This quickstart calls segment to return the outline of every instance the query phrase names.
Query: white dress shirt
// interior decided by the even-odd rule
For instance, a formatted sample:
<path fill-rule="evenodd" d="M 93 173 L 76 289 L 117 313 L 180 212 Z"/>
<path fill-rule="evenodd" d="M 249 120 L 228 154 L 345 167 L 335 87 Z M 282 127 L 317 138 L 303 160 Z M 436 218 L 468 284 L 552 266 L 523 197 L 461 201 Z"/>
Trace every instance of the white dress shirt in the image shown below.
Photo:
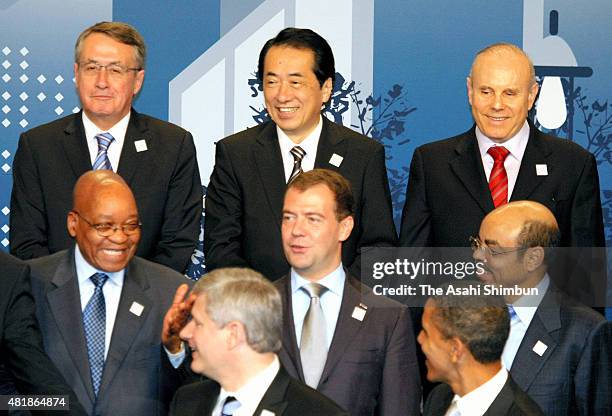
<path fill-rule="evenodd" d="M 316 282 L 326 287 L 328 290 L 321 295 L 320 302 L 326 322 L 326 342 L 328 351 L 331 344 L 338 318 L 342 300 L 346 276 L 342 263 L 334 271 L 322 279 Z M 298 275 L 292 267 L 291 272 L 291 285 L 292 309 L 298 346 L 300 347 L 303 322 L 310 305 L 310 296 L 304 291 L 299 289 L 303 286 L 311 282 Z"/>
<path fill-rule="evenodd" d="M 288 181 L 294 165 L 294 158 L 290 151 L 294 146 L 299 145 L 306 153 L 301 163 L 302 170 L 305 172 L 314 169 L 314 167 L 318 145 L 322 128 L 322 120 L 320 115 L 318 124 L 312 132 L 304 138 L 304 139 L 301 143 L 297 144 L 290 139 L 278 126 L 276 127 L 283 163 L 285 175 L 285 181 Z"/>
<path fill-rule="evenodd" d="M 510 332 L 502 354 L 502 365 L 509 371 L 527 330 L 531 322 L 544 295 L 548 289 L 550 282 L 550 277 L 546 274 L 537 286 L 537 295 L 527 296 L 523 296 L 513 303 L 512 306 L 517 314 L 516 318 L 511 320 Z"/>
<path fill-rule="evenodd" d="M 499 394 L 508 379 L 508 372 L 503 366 L 491 379 L 465 395 L 461 397 L 456 394 L 453 398 L 451 405 L 444 416 L 450 416 L 455 414 L 455 409 L 459 410 L 461 416 L 482 416 L 488 409 Z"/>
<path fill-rule="evenodd" d="M 120 157 L 126 134 L 131 113 L 130 112 L 125 116 L 109 130 L 102 130 L 95 125 L 87 116 L 84 111 L 82 114 L 85 133 L 92 166 L 95 161 L 98 151 L 98 142 L 95 136 L 101 133 L 109 132 L 115 139 L 109 146 L 107 151 L 107 155 L 111 163 L 113 172 L 117 172 Z"/>
<path fill-rule="evenodd" d="M 221 412 L 224 404 L 227 397 L 233 397 L 237 399 L 241 406 L 234 412 L 234 416 L 252 416 L 259 405 L 263 397 L 272 383 L 280 368 L 280 364 L 277 356 L 275 356 L 271 364 L 248 381 L 245 385 L 235 392 L 229 392 L 222 388 L 220 390 L 216 405 L 213 409 L 212 416 L 221 416 Z"/>
<path fill-rule="evenodd" d="M 523 126 L 516 135 L 505 142 L 500 144 L 493 141 L 487 137 L 476 126 L 476 136 L 483 165 L 486 177 L 488 182 L 493 167 L 494 161 L 493 157 L 487 152 L 490 147 L 497 146 L 504 146 L 510 153 L 506 158 L 504 164 L 507 173 L 508 183 L 508 200 L 510 200 L 518 175 L 522 159 L 528 142 L 530 129 L 526 120 Z"/>
<path fill-rule="evenodd" d="M 95 289 L 95 285 L 90 278 L 94 273 L 102 273 L 107 274 L 108 278 L 103 287 L 103 291 L 105 302 L 106 316 L 105 339 L 105 348 L 104 357 L 106 358 L 108 352 L 117 312 L 122 290 L 124 280 L 125 270 L 111 273 L 99 270 L 90 265 L 84 258 L 78 246 L 79 245 L 75 245 L 75 261 L 82 311 L 83 313 L 86 306 L 93 294 Z"/>

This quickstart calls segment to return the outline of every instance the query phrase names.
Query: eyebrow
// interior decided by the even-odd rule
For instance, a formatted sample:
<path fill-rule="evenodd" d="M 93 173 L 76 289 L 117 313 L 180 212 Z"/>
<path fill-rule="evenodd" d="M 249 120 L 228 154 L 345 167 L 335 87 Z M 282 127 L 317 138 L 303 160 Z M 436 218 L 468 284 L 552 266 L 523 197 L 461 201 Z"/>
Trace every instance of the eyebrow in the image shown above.
<path fill-rule="evenodd" d="M 485 244 L 490 245 L 495 245 L 499 246 L 499 244 L 496 240 L 486 239 L 484 241 Z"/>

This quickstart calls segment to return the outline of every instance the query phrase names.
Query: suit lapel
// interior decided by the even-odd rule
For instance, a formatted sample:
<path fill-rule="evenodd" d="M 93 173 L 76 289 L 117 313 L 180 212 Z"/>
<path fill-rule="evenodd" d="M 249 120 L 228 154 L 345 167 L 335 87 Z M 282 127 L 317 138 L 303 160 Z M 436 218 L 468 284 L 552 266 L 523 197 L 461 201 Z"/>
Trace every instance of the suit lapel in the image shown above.
<path fill-rule="evenodd" d="M 215 382 L 211 380 L 206 382 L 206 388 L 202 391 L 201 399 L 197 407 L 197 409 L 194 415 L 211 415 L 214 408 L 217 402 L 220 392 L 220 385 Z"/>
<path fill-rule="evenodd" d="M 152 166 L 147 161 L 152 153 L 148 151 L 137 152 L 135 142 L 137 141 L 144 140 L 149 151 L 155 145 L 152 141 L 152 137 L 145 134 L 149 130 L 141 117 L 136 111 L 132 109 L 130 119 L 126 133 L 117 169 L 117 173 L 121 175 L 129 185 L 133 176 L 139 167 L 146 166 Z"/>
<path fill-rule="evenodd" d="M 506 382 L 483 416 L 493 416 L 506 415 L 509 411 L 514 402 L 514 395 L 510 385 L 512 382 L 511 376 L 509 374 Z"/>
<path fill-rule="evenodd" d="M 294 374 L 298 374 L 300 380 L 304 381 L 303 370 L 301 364 L 301 360 L 299 348 L 297 342 L 297 337 L 295 331 L 295 325 L 292 310 L 292 302 L 290 276 L 288 275 L 281 280 L 281 295 L 284 299 L 283 306 L 284 310 L 283 311 L 284 320 L 282 342 L 283 350 L 279 353 L 285 357 L 283 361 L 287 367 L 290 363 L 294 368 L 290 368 Z"/>
<path fill-rule="evenodd" d="M 355 307 L 359 306 L 363 300 L 361 294 L 359 281 L 355 280 L 347 272 L 342 302 L 333 338 L 330 347 L 325 365 L 319 382 L 319 386 L 327 378 L 334 368 L 341 360 L 348 346 L 352 344 L 355 337 L 361 328 L 369 318 L 370 314 L 366 312 L 365 316 L 362 321 L 352 317 L 352 313 Z"/>
<path fill-rule="evenodd" d="M 334 134 L 333 130 L 337 127 L 330 121 L 326 117 L 322 116 L 323 124 L 320 138 L 318 144 L 314 168 L 323 168 L 343 172 L 343 164 L 341 163 L 339 167 L 333 165 L 329 162 L 332 156 L 336 154 L 344 158 L 346 156 L 346 152 L 347 143 L 341 134 Z"/>
<path fill-rule="evenodd" d="M 276 130 L 276 125 L 270 121 L 263 129 L 257 139 L 257 143 L 253 156 L 257 166 L 260 177 L 260 183 L 264 184 L 264 191 L 267 197 L 271 211 L 274 215 L 276 225 L 280 230 L 281 222 L 280 213 L 282 210 L 283 199 L 286 186 L 285 178 L 284 167 Z"/>
<path fill-rule="evenodd" d="M 75 264 L 74 263 L 74 250 L 68 250 L 65 256 L 58 265 L 55 273 L 51 282 L 54 286 L 46 295 L 50 310 L 65 344 L 67 350 L 87 390 L 90 400 L 94 401 L 93 387 L 91 382 L 90 371 L 82 319 L 81 303 Z"/>
<path fill-rule="evenodd" d="M 510 200 L 513 201 L 529 199 L 533 191 L 539 187 L 541 183 L 545 180 L 547 176 L 538 176 L 536 173 L 536 164 L 540 164 L 547 165 L 546 161 L 551 152 L 542 138 L 540 133 L 535 126 L 530 123 L 530 136 L 521 163 L 518 176 Z"/>
<path fill-rule="evenodd" d="M 553 353 L 558 344 L 552 334 L 560 329 L 560 304 L 555 300 L 556 296 L 554 290 L 551 285 L 548 290 L 537 309 L 536 313 L 530 324 L 520 345 L 514 360 L 510 371 L 513 379 L 520 386 L 523 391 L 527 391 L 534 380 Z M 539 343 L 546 345 L 546 349 L 541 356 L 532 350 Z"/>
<path fill-rule="evenodd" d="M 92 169 L 91 160 L 82 121 L 82 112 L 71 119 L 64 131 L 64 137 L 62 137 L 62 145 L 67 159 L 74 174 L 77 178 L 87 171 Z"/>
<path fill-rule="evenodd" d="M 462 139 L 455 148 L 456 157 L 449 162 L 451 169 L 458 178 L 463 184 L 468 192 L 481 208 L 485 214 L 493 210 L 494 206 L 487 182 L 473 127 L 469 132 L 463 135 Z"/>
<path fill-rule="evenodd" d="M 101 396 L 112 381 L 123 361 L 128 354 L 133 342 L 138 338 L 138 334 L 145 323 L 152 307 L 152 302 L 148 294 L 149 286 L 147 278 L 133 260 L 128 266 L 126 271 L 115 323 L 107 356 L 104 367 L 102 382 L 100 388 L 99 396 Z M 139 316 L 129 310 L 135 302 L 143 307 L 142 312 Z"/>
<path fill-rule="evenodd" d="M 284 412 L 288 404 L 286 394 L 290 380 L 289 376 L 281 365 L 279 371 L 261 400 L 257 408 L 253 414 L 259 416 L 264 409 L 275 414 L 276 415 L 282 415 Z"/>

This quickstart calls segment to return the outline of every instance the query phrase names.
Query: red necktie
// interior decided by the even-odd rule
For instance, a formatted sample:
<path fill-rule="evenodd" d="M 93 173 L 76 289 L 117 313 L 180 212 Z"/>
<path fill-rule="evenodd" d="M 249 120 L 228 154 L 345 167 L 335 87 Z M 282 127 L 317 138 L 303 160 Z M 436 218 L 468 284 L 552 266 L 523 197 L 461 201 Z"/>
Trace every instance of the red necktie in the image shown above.
<path fill-rule="evenodd" d="M 495 146 L 489 148 L 487 152 L 489 154 L 493 157 L 494 161 L 493 167 L 489 179 L 489 187 L 495 208 L 508 202 L 508 182 L 507 173 L 503 163 L 510 152 L 504 146 Z"/>

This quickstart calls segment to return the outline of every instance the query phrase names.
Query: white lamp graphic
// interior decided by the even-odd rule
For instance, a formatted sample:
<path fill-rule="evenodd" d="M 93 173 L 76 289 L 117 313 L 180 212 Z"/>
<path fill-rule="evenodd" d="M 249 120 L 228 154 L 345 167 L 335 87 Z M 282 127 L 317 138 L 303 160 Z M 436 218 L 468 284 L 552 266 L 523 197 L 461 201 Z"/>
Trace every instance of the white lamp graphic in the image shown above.
<path fill-rule="evenodd" d="M 566 122 L 568 114 L 573 115 L 573 99 L 566 103 L 565 95 L 560 78 L 568 78 L 570 91 L 574 91 L 574 77 L 589 77 L 593 74 L 591 67 L 579 67 L 576 59 L 571 49 L 565 40 L 558 35 L 559 15 L 556 10 L 552 10 L 549 15 L 549 35 L 545 36 L 543 32 L 544 16 L 544 0 L 524 0 L 523 13 L 523 49 L 532 58 L 537 76 L 543 79 L 540 92 L 536 106 L 536 118 L 541 125 L 548 129 L 556 129 L 560 127 Z M 573 134 L 573 120 L 570 116 L 568 128 L 569 139 Z"/>

